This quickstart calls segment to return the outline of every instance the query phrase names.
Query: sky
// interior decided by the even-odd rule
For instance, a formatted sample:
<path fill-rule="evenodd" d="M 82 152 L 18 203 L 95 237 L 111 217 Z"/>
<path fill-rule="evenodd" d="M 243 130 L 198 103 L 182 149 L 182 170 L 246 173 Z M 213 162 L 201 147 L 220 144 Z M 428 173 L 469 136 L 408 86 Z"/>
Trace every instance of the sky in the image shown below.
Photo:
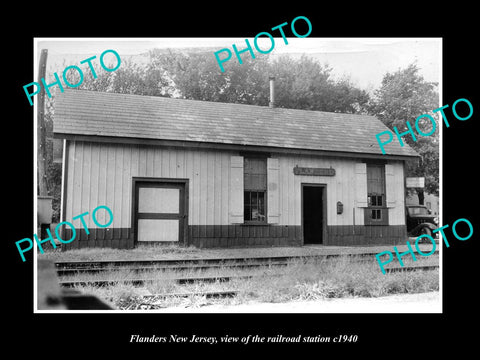
<path fill-rule="evenodd" d="M 328 63 L 332 69 L 332 75 L 336 77 L 348 76 L 356 86 L 370 92 L 380 86 L 382 78 L 387 72 L 391 73 L 406 67 L 414 62 L 418 65 L 420 74 L 428 81 L 441 82 L 442 56 L 442 38 L 295 38 L 287 38 L 288 44 L 280 37 L 275 39 L 275 45 L 271 55 L 276 56 L 283 54 L 294 56 L 306 55 L 316 59 L 323 64 Z M 78 64 L 78 62 L 92 55 L 99 55 L 107 49 L 112 49 L 118 52 L 120 57 L 143 54 L 154 48 L 169 48 L 176 49 L 188 47 L 229 48 L 233 53 L 232 44 L 236 45 L 239 50 L 246 48 L 245 38 L 57 38 L 35 38 L 37 57 L 33 63 L 37 63 L 41 49 L 48 49 L 48 63 L 57 65 L 65 60 L 65 66 Z M 260 49 L 268 49 L 272 45 L 267 37 L 261 37 L 258 42 Z M 253 38 L 248 40 L 253 47 Z M 234 55 L 230 61 L 236 61 Z M 248 52 L 241 56 L 249 56 Z M 47 71 L 53 67 L 47 67 Z"/>

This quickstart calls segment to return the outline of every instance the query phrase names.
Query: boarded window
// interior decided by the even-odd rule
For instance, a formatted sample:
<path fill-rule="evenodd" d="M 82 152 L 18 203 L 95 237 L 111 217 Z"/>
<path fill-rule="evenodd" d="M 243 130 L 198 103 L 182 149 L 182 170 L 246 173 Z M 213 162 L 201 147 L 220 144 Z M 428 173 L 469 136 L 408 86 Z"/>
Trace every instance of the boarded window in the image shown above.
<path fill-rule="evenodd" d="M 266 222 L 266 208 L 265 204 L 267 188 L 267 162 L 266 158 L 252 158 L 244 157 L 244 222 Z"/>
<path fill-rule="evenodd" d="M 372 194 L 383 195 L 385 194 L 385 178 L 384 173 L 385 175 L 384 165 L 375 165 L 367 164 L 367 190 L 368 194 Z"/>
<path fill-rule="evenodd" d="M 365 211 L 365 224 L 370 225 L 388 225 L 388 210 L 386 206 L 385 176 L 385 166 L 376 164 L 367 164 L 367 191 L 368 207 Z"/>

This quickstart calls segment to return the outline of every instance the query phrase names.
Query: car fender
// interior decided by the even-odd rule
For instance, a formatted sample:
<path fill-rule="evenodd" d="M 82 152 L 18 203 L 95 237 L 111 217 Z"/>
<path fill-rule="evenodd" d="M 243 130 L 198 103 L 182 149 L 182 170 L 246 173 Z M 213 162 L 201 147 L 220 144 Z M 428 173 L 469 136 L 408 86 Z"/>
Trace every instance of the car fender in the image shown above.
<path fill-rule="evenodd" d="M 418 225 L 413 229 L 412 229 L 411 233 L 414 234 L 419 234 L 421 230 L 421 229 L 425 228 L 425 227 L 430 229 L 432 231 L 438 228 L 437 227 L 435 224 L 426 222 L 427 223 L 422 223 Z"/>

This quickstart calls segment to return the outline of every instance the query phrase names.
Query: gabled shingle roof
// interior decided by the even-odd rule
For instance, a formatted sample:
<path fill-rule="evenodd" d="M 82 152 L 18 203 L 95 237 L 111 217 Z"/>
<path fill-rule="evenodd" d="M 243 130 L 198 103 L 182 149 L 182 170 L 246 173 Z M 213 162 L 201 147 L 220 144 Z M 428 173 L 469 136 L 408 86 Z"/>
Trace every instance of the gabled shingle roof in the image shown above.
<path fill-rule="evenodd" d="M 384 124 L 373 116 L 290 109 L 261 106 L 144 96 L 67 89 L 62 93 L 57 93 L 55 102 L 54 129 L 55 136 L 81 135 L 144 139 L 153 139 L 224 144 L 233 144 L 294 149 L 358 153 L 383 155 L 374 135 L 388 129 Z M 403 148 L 396 139 L 384 147 L 388 155 L 419 156 L 416 152 L 406 144 Z"/>

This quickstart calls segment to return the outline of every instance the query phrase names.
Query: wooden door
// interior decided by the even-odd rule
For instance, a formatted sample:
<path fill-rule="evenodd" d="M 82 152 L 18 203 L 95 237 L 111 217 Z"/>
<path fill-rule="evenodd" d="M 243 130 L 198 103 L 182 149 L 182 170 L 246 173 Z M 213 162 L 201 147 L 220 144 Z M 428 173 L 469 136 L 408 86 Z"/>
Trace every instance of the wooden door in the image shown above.
<path fill-rule="evenodd" d="M 162 182 L 137 182 L 135 192 L 135 215 L 136 240 L 138 243 L 153 242 L 177 242 L 184 243 L 183 237 L 186 217 L 186 210 L 184 205 L 185 189 L 185 185 L 180 183 Z"/>

